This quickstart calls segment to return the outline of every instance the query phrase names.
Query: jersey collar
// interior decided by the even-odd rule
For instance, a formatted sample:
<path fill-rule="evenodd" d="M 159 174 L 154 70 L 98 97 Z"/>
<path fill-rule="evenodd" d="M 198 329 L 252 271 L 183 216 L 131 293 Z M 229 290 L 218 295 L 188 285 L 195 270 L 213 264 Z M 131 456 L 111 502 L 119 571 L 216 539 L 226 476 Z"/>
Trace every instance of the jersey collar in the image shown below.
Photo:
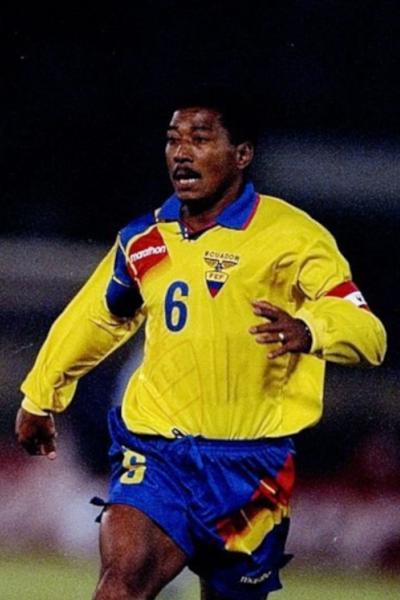
<path fill-rule="evenodd" d="M 259 197 L 254 188 L 253 184 L 250 182 L 245 185 L 243 193 L 222 210 L 216 218 L 215 222 L 224 227 L 241 230 L 246 228 L 249 224 L 257 208 Z M 180 216 L 181 202 L 177 196 L 173 193 L 165 202 L 161 207 L 157 216 L 157 221 L 180 221 Z"/>

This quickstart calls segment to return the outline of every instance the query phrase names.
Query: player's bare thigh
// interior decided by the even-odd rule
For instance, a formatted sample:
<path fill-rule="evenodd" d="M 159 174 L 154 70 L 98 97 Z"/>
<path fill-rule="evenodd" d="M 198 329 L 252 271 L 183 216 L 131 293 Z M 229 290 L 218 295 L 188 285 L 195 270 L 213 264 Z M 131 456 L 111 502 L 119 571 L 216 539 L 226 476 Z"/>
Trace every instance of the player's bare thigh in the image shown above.
<path fill-rule="evenodd" d="M 150 519 L 142 512 L 130 506 L 114 504 L 110 506 L 104 511 L 101 522 L 100 537 L 101 570 L 99 580 L 93 600 L 138 600 L 154 598 L 160 590 L 180 572 L 186 564 L 187 558 L 181 549 Z"/>
<path fill-rule="evenodd" d="M 201 596 L 201 600 L 231 600 L 228 596 L 223 596 L 217 592 L 209 588 L 204 580 L 200 579 Z M 268 597 L 268 593 L 267 595 L 261 597 L 257 600 L 266 600 Z"/>

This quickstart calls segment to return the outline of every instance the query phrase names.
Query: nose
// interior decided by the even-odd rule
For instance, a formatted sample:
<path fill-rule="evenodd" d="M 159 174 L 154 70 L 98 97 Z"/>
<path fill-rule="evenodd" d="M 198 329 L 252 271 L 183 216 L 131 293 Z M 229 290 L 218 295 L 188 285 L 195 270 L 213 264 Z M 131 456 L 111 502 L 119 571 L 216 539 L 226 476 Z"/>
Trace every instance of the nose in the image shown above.
<path fill-rule="evenodd" d="M 178 164 L 186 162 L 192 162 L 193 159 L 189 144 L 182 142 L 176 147 L 173 158 L 175 162 Z"/>

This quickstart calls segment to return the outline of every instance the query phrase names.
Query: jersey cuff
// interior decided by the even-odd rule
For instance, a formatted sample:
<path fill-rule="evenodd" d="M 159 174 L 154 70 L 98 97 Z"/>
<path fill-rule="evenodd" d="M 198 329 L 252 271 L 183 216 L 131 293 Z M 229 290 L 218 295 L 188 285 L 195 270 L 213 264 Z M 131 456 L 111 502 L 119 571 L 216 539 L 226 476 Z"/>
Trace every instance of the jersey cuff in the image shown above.
<path fill-rule="evenodd" d="M 28 412 L 35 415 L 40 416 L 49 416 L 49 413 L 41 409 L 33 402 L 27 397 L 25 396 L 21 404 L 21 407 Z"/>
<path fill-rule="evenodd" d="M 323 351 L 320 328 L 318 326 L 318 320 L 314 318 L 309 310 L 302 308 L 295 313 L 294 317 L 299 320 L 303 321 L 310 331 L 312 343 L 308 353 L 317 356 L 322 357 L 322 351 Z"/>

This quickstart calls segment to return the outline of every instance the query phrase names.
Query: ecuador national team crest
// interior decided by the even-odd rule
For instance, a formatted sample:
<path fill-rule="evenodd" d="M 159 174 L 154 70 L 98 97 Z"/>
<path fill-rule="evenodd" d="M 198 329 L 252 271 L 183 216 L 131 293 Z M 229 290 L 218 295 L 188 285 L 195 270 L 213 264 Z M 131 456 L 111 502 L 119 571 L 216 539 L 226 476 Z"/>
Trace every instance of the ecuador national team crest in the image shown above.
<path fill-rule="evenodd" d="M 214 269 L 212 270 L 206 271 L 205 278 L 206 276 L 206 283 L 209 291 L 212 297 L 215 297 L 225 284 L 229 278 L 229 274 L 225 272 L 228 269 L 239 264 L 239 256 L 229 253 L 210 251 L 206 251 L 204 257 L 205 263 Z"/>

